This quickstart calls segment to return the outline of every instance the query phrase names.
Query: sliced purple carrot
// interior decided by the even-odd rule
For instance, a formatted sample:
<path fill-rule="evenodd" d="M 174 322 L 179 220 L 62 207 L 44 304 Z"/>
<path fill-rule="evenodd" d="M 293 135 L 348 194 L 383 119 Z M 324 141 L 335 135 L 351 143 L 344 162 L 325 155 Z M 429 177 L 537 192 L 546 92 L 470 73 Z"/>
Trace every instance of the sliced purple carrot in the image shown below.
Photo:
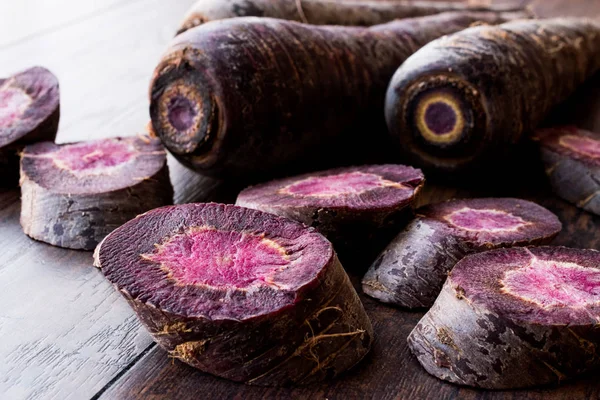
<path fill-rule="evenodd" d="M 408 166 L 392 164 L 341 168 L 311 173 L 273 181 L 247 188 L 238 195 L 236 204 L 290 218 L 314 227 L 331 241 L 343 261 L 359 262 L 371 255 L 375 256 L 399 229 L 399 224 L 406 221 L 412 215 L 413 205 L 424 183 L 424 177 L 420 170 Z M 373 258 L 365 262 L 371 262 Z"/>
<path fill-rule="evenodd" d="M 546 244 L 556 236 L 561 229 L 561 223 L 553 213 L 534 203 L 525 200 L 508 198 L 480 198 L 455 200 L 429 205 L 417 210 L 417 216 L 387 247 L 379 256 L 363 278 L 363 289 L 365 293 L 383 302 L 409 308 L 418 308 L 431 306 L 439 293 L 448 273 L 459 260 L 466 255 L 495 248 L 531 244 Z"/>
<path fill-rule="evenodd" d="M 600 253 L 596 251 L 559 247 L 515 248 L 490 251 L 466 257 L 454 267 L 433 307 L 428 311 L 408 337 L 409 346 L 425 369 L 435 377 L 455 383 L 489 389 L 508 389 L 558 383 L 600 366 L 598 351 L 600 344 Z"/>
<path fill-rule="evenodd" d="M 533 139 L 539 142 L 542 159 L 545 165 L 545 169 L 553 189 L 557 195 L 577 206 L 600 216 L 600 134 L 578 129 L 574 127 L 558 127 L 560 128 L 545 129 L 537 131 Z"/>
<path fill-rule="evenodd" d="M 59 87 L 57 78 L 47 69 L 40 67 L 33 67 L 5 79 L 0 79 L 0 169 L 2 173 L 0 184 L 7 186 L 17 185 L 18 179 L 19 159 L 18 154 L 23 148 L 27 144 L 39 141 L 54 141 L 57 132 L 60 112 L 59 105 Z"/>
<path fill-rule="evenodd" d="M 95 254 L 95 264 L 125 297 L 159 345 L 173 356 L 203 371 L 231 380 L 258 385 L 278 385 L 306 384 L 332 378 L 357 364 L 369 351 L 373 336 L 372 327 L 357 294 L 328 241 L 313 229 L 294 221 L 258 211 L 229 205 L 211 204 L 189 204 L 159 208 L 138 217 L 112 232 L 98 247 Z"/>
<path fill-rule="evenodd" d="M 111 231 L 141 213 L 173 202 L 173 191 L 170 183 L 165 151 L 159 140 L 145 136 L 115 138 L 59 145 L 49 142 L 43 142 L 28 146 L 23 150 L 21 162 L 21 185 L 22 197 L 21 224 L 25 233 L 32 238 L 62 247 L 91 250 Z"/>

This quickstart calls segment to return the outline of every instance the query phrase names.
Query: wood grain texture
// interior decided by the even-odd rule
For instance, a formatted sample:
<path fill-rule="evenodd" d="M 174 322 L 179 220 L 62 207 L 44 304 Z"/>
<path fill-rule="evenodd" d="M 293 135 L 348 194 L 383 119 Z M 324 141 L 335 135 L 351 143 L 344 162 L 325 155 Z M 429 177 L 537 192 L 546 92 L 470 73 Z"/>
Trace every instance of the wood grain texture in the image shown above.
<path fill-rule="evenodd" d="M 61 398 L 79 398 L 79 395 L 92 394 L 151 343 L 145 332 L 138 328 L 138 323 L 122 300 L 91 265 L 90 253 L 67 251 L 33 241 L 23 234 L 18 223 L 19 204 L 17 191 L 0 194 L 2 206 L 0 213 L 0 246 L 3 250 L 0 256 L 0 300 L 3 306 L 0 312 L 0 337 L 4 338 L 0 351 L 0 393 L 7 398 L 46 398 L 54 396 Z"/>
<path fill-rule="evenodd" d="M 56 0 L 50 1 L 28 0 L 21 0 L 17 2 L 5 1 L 0 3 L 0 49 L 36 36 L 42 35 L 70 24 L 74 24 L 90 16 L 97 15 L 112 10 L 136 0 L 90 0 L 86 1 L 72 0 Z"/>
<path fill-rule="evenodd" d="M 61 107 L 61 118 L 57 142 L 63 142 L 129 134 L 144 131 L 149 118 L 148 109 L 148 85 L 155 66 L 170 40 L 179 19 L 192 0 L 180 0 L 169 4 L 159 0 L 133 0 L 128 4 L 86 19 L 76 24 L 28 40 L 2 50 L 0 54 L 0 78 L 33 65 L 43 65 L 55 73 L 60 83 Z"/>
<path fill-rule="evenodd" d="M 0 302 L 3 306 L 0 315 L 0 394 L 1 399 L 83 399 L 92 397 L 147 349 L 154 344 L 123 299 L 92 265 L 91 253 L 65 250 L 34 241 L 24 235 L 19 224 L 19 190 L 0 191 Z M 155 64 L 172 36 L 181 17 L 192 1 L 179 1 L 175 4 L 158 0 L 115 0 L 84 2 L 61 0 L 50 2 L 29 0 L 22 2 L 1 2 L 0 9 L 2 40 L 14 41 L 22 31 L 11 32 L 5 20 L 29 12 L 46 17 L 53 28 L 47 29 L 34 18 L 25 22 L 27 37 L 3 48 L 0 54 L 0 76 L 6 76 L 33 65 L 45 65 L 58 75 L 61 88 L 62 112 L 58 141 L 64 142 L 120 135 L 130 135 L 144 131 L 148 118 L 147 86 Z M 177 189 L 176 200 L 183 201 L 201 199 L 217 183 L 194 175 L 171 160 L 173 181 Z"/>

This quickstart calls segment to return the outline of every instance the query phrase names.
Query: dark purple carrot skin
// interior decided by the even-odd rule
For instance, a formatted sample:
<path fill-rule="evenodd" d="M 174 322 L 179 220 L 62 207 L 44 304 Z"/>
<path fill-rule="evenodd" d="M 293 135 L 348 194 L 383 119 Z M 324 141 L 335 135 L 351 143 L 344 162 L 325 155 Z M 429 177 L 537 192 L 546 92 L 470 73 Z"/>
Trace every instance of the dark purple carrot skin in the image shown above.
<path fill-rule="evenodd" d="M 84 250 L 93 250 L 106 235 L 119 226 L 145 211 L 168 204 L 173 203 L 173 191 L 170 181 L 165 151 L 159 140 L 144 136 L 110 139 L 132 144 L 135 148 L 136 159 L 121 169 L 97 174 L 80 176 L 56 165 L 53 160 L 55 152 L 71 144 L 56 145 L 50 142 L 41 142 L 24 148 L 21 158 L 21 178 L 20 182 L 22 195 L 21 226 L 28 236 L 55 246 Z"/>
<path fill-rule="evenodd" d="M 346 268 L 364 270 L 395 234 L 401 225 L 412 217 L 414 205 L 424 184 L 424 177 L 420 170 L 401 165 L 375 165 L 339 168 L 281 179 L 250 187 L 240 192 L 236 201 L 237 205 L 259 210 L 296 220 L 315 228 L 332 242 L 336 251 Z M 376 176 L 386 182 L 400 184 L 401 188 L 386 186 L 374 186 L 358 193 L 341 193 L 329 196 L 314 197 L 309 194 L 303 195 L 285 193 L 281 190 L 308 179 L 317 179 L 356 173 Z"/>
<path fill-rule="evenodd" d="M 600 216 L 600 134 L 578 129 L 572 126 L 537 130 L 533 137 L 534 141 L 539 142 L 539 146 L 542 160 L 545 166 L 545 170 L 555 194 L 578 207 Z M 587 146 L 591 146 L 592 153 L 583 149 L 560 143 L 565 138 L 578 138 L 587 142 Z"/>
<path fill-rule="evenodd" d="M 19 177 L 19 154 L 25 145 L 41 141 L 54 141 L 57 132 L 60 117 L 59 86 L 57 78 L 49 71 L 42 67 L 32 67 L 5 79 L 0 79 L 0 91 L 7 88 L 16 89 L 22 91 L 33 100 L 17 121 L 9 127 L 0 127 L 0 169 L 2 177 L 0 181 L 0 186 L 7 187 L 17 186 Z"/>
<path fill-rule="evenodd" d="M 480 11 L 527 12 L 518 7 L 494 6 L 487 7 L 468 5 L 456 2 L 418 1 L 403 2 L 393 1 L 319 1 L 304 0 L 300 2 L 285 0 L 199 0 L 189 10 L 177 33 L 182 33 L 192 28 L 207 22 L 224 19 L 249 16 L 274 18 L 321 25 L 370 26 L 385 23 L 396 19 L 411 18 L 438 14 L 443 12 L 462 11 Z"/>
<path fill-rule="evenodd" d="M 583 250 L 558 247 L 500 249 L 469 256 L 459 262 L 449 277 L 434 305 L 425 315 L 408 337 L 408 343 L 411 350 L 425 369 L 435 377 L 455 383 L 489 389 L 510 389 L 557 383 L 598 367 L 600 362 L 597 349 L 600 344 L 600 330 L 597 325 L 600 314 L 597 303 L 577 310 L 566 305 L 552 306 L 545 309 L 525 299 L 503 292 L 502 274 L 509 270 L 526 266 L 534 260 L 555 260 L 577 264 L 589 269 L 597 277 L 600 254 L 593 250 Z"/>
<path fill-rule="evenodd" d="M 401 233 L 392 240 L 371 266 L 363 278 L 362 283 L 363 292 L 368 295 L 382 302 L 408 308 L 423 308 L 430 307 L 439 293 L 442 285 L 454 264 L 466 255 L 477 250 L 475 246 L 463 241 L 456 237 L 446 224 L 417 217 L 407 225 Z M 419 277 L 424 280 L 419 282 Z"/>
<path fill-rule="evenodd" d="M 387 141 L 382 111 L 385 89 L 394 71 L 409 55 L 428 42 L 442 35 L 455 32 L 477 22 L 498 23 L 503 21 L 503 15 L 498 13 L 447 13 L 434 16 L 397 21 L 369 28 L 351 27 L 322 27 L 275 19 L 246 17 L 208 23 L 178 36 L 156 69 L 150 90 L 151 102 L 150 111 L 153 129 L 170 151 L 188 167 L 209 175 L 226 176 L 274 175 L 286 167 L 306 165 L 306 159 L 325 160 L 331 165 L 337 159 L 345 159 L 352 149 L 359 154 L 378 140 Z"/>
<path fill-rule="evenodd" d="M 541 206 L 525 200 L 506 198 L 483 198 L 476 199 L 453 200 L 423 207 L 416 211 L 417 217 L 393 239 L 375 261 L 364 276 L 362 283 L 363 290 L 366 294 L 383 302 L 406 308 L 426 308 L 431 306 L 437 297 L 450 271 L 458 261 L 467 255 L 501 247 L 548 244 L 561 230 L 561 223 L 555 215 Z M 506 212 L 530 224 L 520 227 L 518 231 L 497 233 L 483 231 L 475 232 L 462 229 L 449 223 L 445 218 L 452 213 L 465 207 L 476 210 L 496 210 Z"/>
<path fill-rule="evenodd" d="M 510 22 L 497 26 L 474 27 L 434 41 L 410 57 L 395 73 L 388 88 L 385 104 L 386 121 L 391 135 L 400 150 L 417 166 L 436 171 L 472 171 L 481 166 L 490 169 L 513 151 L 524 135 L 529 135 L 557 104 L 566 99 L 582 83 L 600 69 L 600 24 L 597 20 L 573 19 L 530 20 Z"/>
<path fill-rule="evenodd" d="M 95 253 L 95 264 L 126 298 L 158 344 L 173 356 L 203 371 L 228 379 L 254 385 L 273 386 L 302 385 L 333 378 L 359 362 L 369 351 L 373 336 L 373 330 L 357 294 L 328 242 L 314 230 L 294 221 L 245 208 L 211 203 L 165 207 L 151 211 L 129 222 L 109 235 L 98 247 Z M 209 226 L 219 230 L 263 235 L 278 244 L 287 246 L 288 256 L 301 255 L 295 271 L 308 270 L 316 272 L 307 283 L 296 283 L 293 289 L 280 288 L 248 292 L 243 298 L 258 297 L 254 316 L 243 308 L 235 306 L 240 297 L 237 289 L 211 288 L 201 285 L 174 283 L 157 265 L 141 259 L 140 255 L 156 251 L 155 244 L 192 226 Z M 283 299 L 281 305 L 269 306 L 279 299 Z M 205 298 L 206 304 L 199 304 L 197 300 Z"/>

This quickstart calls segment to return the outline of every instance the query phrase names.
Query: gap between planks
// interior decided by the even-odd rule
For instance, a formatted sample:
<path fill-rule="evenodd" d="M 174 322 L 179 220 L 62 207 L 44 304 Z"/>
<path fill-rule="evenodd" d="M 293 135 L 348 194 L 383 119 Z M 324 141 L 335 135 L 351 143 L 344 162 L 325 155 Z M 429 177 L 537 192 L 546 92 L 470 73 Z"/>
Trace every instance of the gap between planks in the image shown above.
<path fill-rule="evenodd" d="M 137 356 L 126 366 L 120 371 L 103 387 L 95 394 L 89 400 L 97 400 L 109 389 L 116 383 L 132 368 L 142 359 L 148 354 L 157 346 L 155 342 L 153 342 Z"/>

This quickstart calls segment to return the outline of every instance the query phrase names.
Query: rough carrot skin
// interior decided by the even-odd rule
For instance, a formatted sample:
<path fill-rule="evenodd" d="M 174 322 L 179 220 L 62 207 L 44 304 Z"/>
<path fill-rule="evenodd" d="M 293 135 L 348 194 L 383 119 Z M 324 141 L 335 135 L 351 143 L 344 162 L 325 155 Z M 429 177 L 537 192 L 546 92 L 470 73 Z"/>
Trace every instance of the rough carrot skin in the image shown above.
<path fill-rule="evenodd" d="M 489 165 L 511 151 L 524 135 L 528 134 L 548 115 L 552 108 L 572 94 L 576 88 L 600 68 L 600 21 L 573 19 L 561 19 L 516 21 L 492 27 L 488 26 L 474 27 L 432 42 L 409 58 L 395 73 L 389 86 L 386 98 L 385 111 L 389 131 L 401 150 L 412 162 L 420 167 L 443 171 L 472 171 L 483 165 Z"/>
<path fill-rule="evenodd" d="M 169 179 L 166 152 L 158 139 L 141 135 L 124 138 L 113 138 L 57 145 L 51 142 L 41 142 L 27 146 L 21 151 L 20 180 L 22 203 L 20 221 L 24 233 L 34 239 L 59 247 L 82 250 L 93 250 L 100 241 L 113 230 L 141 213 L 173 202 L 173 190 Z"/>
<path fill-rule="evenodd" d="M 600 215 L 600 133 L 587 131 L 571 126 L 563 126 L 538 130 L 534 134 L 532 139 L 538 143 L 540 155 L 551 186 L 555 194 L 569 202 L 589 212 Z"/>
<path fill-rule="evenodd" d="M 497 13 L 447 13 L 433 16 L 397 21 L 369 28 L 353 27 L 322 27 L 275 19 L 247 17 L 211 22 L 178 36 L 156 69 L 151 85 L 151 113 L 153 129 L 170 151 L 187 166 L 212 176 L 241 176 L 263 173 L 282 172 L 279 168 L 310 159 L 313 164 L 319 159 L 340 157 L 348 153 L 348 147 L 358 148 L 385 138 L 385 128 L 382 110 L 386 86 L 395 70 L 408 56 L 433 39 L 460 30 L 477 22 L 500 23 L 505 17 Z"/>
<path fill-rule="evenodd" d="M 600 344 L 600 330 L 597 323 L 600 316 L 599 297 L 600 253 L 594 250 L 547 246 L 535 247 L 517 247 L 493 250 L 465 257 L 454 267 L 433 307 L 429 310 L 408 336 L 408 345 L 423 367 L 433 376 L 453 383 L 488 389 L 510 389 L 560 383 L 586 372 L 596 371 L 600 364 L 597 349 Z"/>
<path fill-rule="evenodd" d="M 372 325 L 356 292 L 329 242 L 313 229 L 298 222 L 254 210 L 216 203 L 197 203 L 157 208 L 135 218 L 113 231 L 98 247 L 95 253 L 95 264 L 127 300 L 155 341 L 173 357 L 201 370 L 223 378 L 252 385 L 269 386 L 308 385 L 331 379 L 353 367 L 370 351 L 374 335 Z"/>
<path fill-rule="evenodd" d="M 445 280 L 457 261 L 468 255 L 496 248 L 548 244 L 560 231 L 562 226 L 557 217 L 547 209 L 526 200 L 510 198 L 478 198 L 474 199 L 459 199 L 428 205 L 416 210 L 417 217 L 400 231 L 373 263 L 362 280 L 364 293 L 383 302 L 410 309 L 431 307 L 439 293 Z M 464 215 L 472 212 L 471 220 L 457 225 L 452 220 L 453 215 Z M 489 230 L 489 226 L 497 221 L 501 224 L 511 221 L 503 228 Z M 524 224 L 511 225 L 519 221 Z"/>
<path fill-rule="evenodd" d="M 178 34 L 209 21 L 248 16 L 275 18 L 320 25 L 370 26 L 384 23 L 397 19 L 418 17 L 453 11 L 521 11 L 521 8 L 510 6 L 494 6 L 486 7 L 465 4 L 461 2 L 416 1 L 385 1 L 362 0 L 358 1 L 322 0 L 304 0 L 300 1 L 280 0 L 199 0 L 191 7 L 179 29 Z"/>
<path fill-rule="evenodd" d="M 292 219 L 313 227 L 331 241 L 346 270 L 365 270 L 377 255 L 413 215 L 414 206 L 425 182 L 424 177 L 420 170 L 402 165 L 388 164 L 386 165 L 368 165 L 338 168 L 299 175 L 271 181 L 246 188 L 238 194 L 236 205 L 262 211 Z"/>

